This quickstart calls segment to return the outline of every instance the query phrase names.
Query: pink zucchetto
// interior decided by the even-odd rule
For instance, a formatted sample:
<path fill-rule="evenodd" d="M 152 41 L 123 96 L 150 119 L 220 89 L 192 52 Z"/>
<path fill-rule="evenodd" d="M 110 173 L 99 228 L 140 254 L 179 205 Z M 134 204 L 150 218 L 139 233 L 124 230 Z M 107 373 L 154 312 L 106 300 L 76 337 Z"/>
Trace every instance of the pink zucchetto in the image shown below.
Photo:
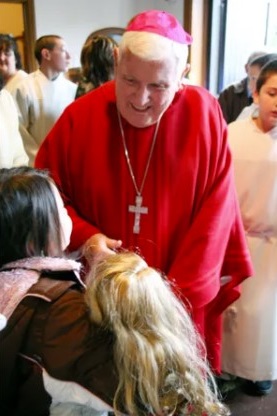
<path fill-rule="evenodd" d="M 171 14 L 164 11 L 158 10 L 149 10 L 138 14 L 131 19 L 126 28 L 126 32 L 131 31 L 136 31 L 151 32 L 182 44 L 190 45 L 192 42 L 192 36 L 185 31 L 179 22 L 176 17 Z"/>

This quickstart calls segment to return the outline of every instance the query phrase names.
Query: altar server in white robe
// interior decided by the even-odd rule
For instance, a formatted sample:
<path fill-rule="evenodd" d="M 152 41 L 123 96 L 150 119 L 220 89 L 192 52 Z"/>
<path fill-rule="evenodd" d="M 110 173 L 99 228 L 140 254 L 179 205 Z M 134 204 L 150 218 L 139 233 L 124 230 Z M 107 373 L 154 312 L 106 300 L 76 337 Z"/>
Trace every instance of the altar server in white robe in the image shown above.
<path fill-rule="evenodd" d="M 0 90 L 0 168 L 10 168 L 14 166 L 28 165 L 28 158 L 23 146 L 22 139 L 19 132 L 18 116 L 16 107 L 12 97 L 9 92 L 4 89 Z"/>
<path fill-rule="evenodd" d="M 22 61 L 21 57 L 16 40 L 12 35 L 8 34 L 0 34 L 0 83 L 2 80 L 3 88 L 9 91 L 13 91 L 18 83 L 28 75 L 22 68 Z"/>
<path fill-rule="evenodd" d="M 234 160 L 236 185 L 246 234 L 254 266 L 254 276 L 242 283 L 242 296 L 226 310 L 224 318 L 223 361 L 223 371 L 238 376 L 247 380 L 245 386 L 250 394 L 261 395 L 270 393 L 272 389 L 272 380 L 277 379 L 277 60 L 273 60 L 263 67 L 258 79 L 254 96 L 255 103 L 259 106 L 259 113 L 257 118 L 252 117 L 229 124 L 229 141 Z"/>
<path fill-rule="evenodd" d="M 25 148 L 29 157 L 29 165 L 33 166 L 35 157 L 40 146 L 43 140 L 63 111 L 75 98 L 77 85 L 67 79 L 63 74 L 68 68 L 70 61 L 70 56 L 65 41 L 60 36 L 54 35 L 41 36 L 36 42 L 35 47 L 35 55 L 39 65 L 39 69 L 29 75 L 17 85 L 15 89 L 11 92 L 18 106 L 20 123 L 20 130 L 23 140 Z"/>

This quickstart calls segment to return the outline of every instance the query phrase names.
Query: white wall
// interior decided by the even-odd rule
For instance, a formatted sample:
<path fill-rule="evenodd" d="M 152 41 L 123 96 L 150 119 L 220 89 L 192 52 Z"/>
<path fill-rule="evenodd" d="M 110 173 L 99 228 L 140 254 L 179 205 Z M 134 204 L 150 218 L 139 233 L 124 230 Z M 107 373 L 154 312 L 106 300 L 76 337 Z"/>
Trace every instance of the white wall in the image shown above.
<path fill-rule="evenodd" d="M 276 52 L 277 46 L 277 0 L 271 0 L 246 0 L 240 2 L 240 13 L 243 19 L 238 19 L 237 0 L 228 0 L 226 28 L 225 58 L 224 71 L 224 87 L 237 80 L 243 79 L 246 75 L 244 66 L 250 54 L 255 51 Z"/>
<path fill-rule="evenodd" d="M 245 0 L 238 2 L 238 0 L 228 0 L 227 6 L 226 25 L 226 32 L 225 39 L 221 39 L 220 26 L 220 22 L 222 10 L 222 0 L 214 0 L 212 14 L 211 41 L 209 89 L 214 95 L 218 95 L 218 93 L 229 85 L 240 80 L 246 76 L 245 65 L 250 54 L 255 51 L 277 52 L 277 0 L 250 0 Z M 224 56 L 220 48 L 222 42 L 224 45 Z M 223 67 L 219 65 L 223 57 Z"/>
<path fill-rule="evenodd" d="M 149 9 L 158 9 L 167 11 L 173 14 L 183 23 L 184 9 L 184 0 L 58 0 L 34 0 L 37 37 L 48 34 L 57 34 L 63 37 L 67 43 L 72 57 L 71 67 L 79 66 L 79 57 L 82 45 L 89 34 L 93 31 L 106 27 L 125 27 L 130 18 L 137 13 Z"/>

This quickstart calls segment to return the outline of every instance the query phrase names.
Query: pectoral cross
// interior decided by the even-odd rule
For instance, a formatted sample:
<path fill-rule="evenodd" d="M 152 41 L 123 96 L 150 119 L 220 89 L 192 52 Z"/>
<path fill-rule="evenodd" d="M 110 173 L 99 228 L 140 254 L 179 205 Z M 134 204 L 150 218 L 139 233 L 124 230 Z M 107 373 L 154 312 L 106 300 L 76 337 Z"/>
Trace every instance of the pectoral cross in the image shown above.
<path fill-rule="evenodd" d="M 148 208 L 142 206 L 142 199 L 143 199 L 141 195 L 137 195 L 135 201 L 135 205 L 129 205 L 128 210 L 130 212 L 135 213 L 134 221 L 133 232 L 135 234 L 139 234 L 140 230 L 140 218 L 141 214 L 147 214 L 148 212 Z"/>

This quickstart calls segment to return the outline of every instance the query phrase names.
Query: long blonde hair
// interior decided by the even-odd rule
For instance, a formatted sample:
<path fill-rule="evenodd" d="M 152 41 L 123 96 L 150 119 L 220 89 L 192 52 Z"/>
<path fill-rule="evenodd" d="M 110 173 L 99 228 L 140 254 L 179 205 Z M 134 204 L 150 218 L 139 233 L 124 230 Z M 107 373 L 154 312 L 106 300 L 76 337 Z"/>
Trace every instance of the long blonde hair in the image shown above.
<path fill-rule="evenodd" d="M 110 256 L 96 265 L 90 276 L 86 298 L 91 310 L 92 320 L 100 325 L 110 329 L 115 335 L 114 357 L 119 376 L 119 382 L 114 401 L 115 414 L 121 414 L 119 409 L 131 415 L 168 415 L 172 414 L 202 416 L 204 411 L 206 415 L 229 415 L 228 411 L 217 398 L 215 384 L 209 368 L 203 356 L 204 347 L 185 308 L 174 293 L 168 280 L 155 270 L 149 267 L 141 257 L 131 251 Z"/>

